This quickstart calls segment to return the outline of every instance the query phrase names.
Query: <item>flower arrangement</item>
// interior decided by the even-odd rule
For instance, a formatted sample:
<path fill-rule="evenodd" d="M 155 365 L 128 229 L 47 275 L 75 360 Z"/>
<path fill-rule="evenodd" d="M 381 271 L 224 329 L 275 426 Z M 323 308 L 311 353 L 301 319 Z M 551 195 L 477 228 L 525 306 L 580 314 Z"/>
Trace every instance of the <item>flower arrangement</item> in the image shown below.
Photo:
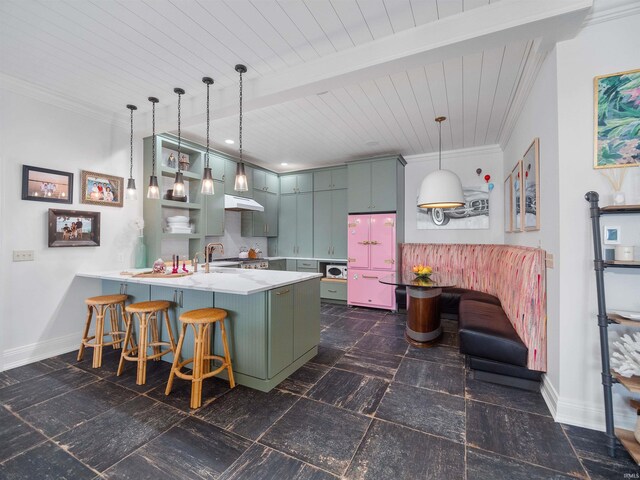
<path fill-rule="evenodd" d="M 611 365 L 614 370 L 624 377 L 636 376 L 640 375 L 640 333 L 634 333 L 632 338 L 628 333 L 622 336 L 620 342 L 614 342 L 614 346 L 617 347 L 617 351 L 612 352 Z"/>
<path fill-rule="evenodd" d="M 432 267 L 420 264 L 418 265 L 413 266 L 412 270 L 416 277 L 420 280 L 429 280 L 433 272 Z"/>

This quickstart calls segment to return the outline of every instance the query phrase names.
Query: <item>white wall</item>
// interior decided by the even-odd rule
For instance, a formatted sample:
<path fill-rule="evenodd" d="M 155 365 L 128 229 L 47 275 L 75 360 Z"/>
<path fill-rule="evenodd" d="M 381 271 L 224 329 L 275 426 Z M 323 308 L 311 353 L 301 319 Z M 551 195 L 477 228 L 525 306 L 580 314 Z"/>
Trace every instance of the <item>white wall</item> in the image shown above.
<path fill-rule="evenodd" d="M 420 185 L 425 176 L 438 169 L 438 154 L 417 155 L 406 157 L 405 178 L 405 243 L 503 243 L 504 238 L 503 201 L 503 159 L 502 150 L 497 146 L 490 146 L 442 152 L 442 163 L 443 169 L 447 169 L 457 173 L 464 187 L 485 184 L 484 175 L 489 174 L 494 185 L 494 189 L 490 194 L 490 216 L 488 229 L 467 230 L 418 230 L 416 218 L 416 201 Z M 477 167 L 483 170 L 479 177 L 476 173 Z"/>
<path fill-rule="evenodd" d="M 75 273 L 81 270 L 122 269 L 130 264 L 135 231 L 131 227 L 133 219 L 141 217 L 142 201 L 125 201 L 124 208 L 94 206 L 79 203 L 81 169 L 128 177 L 129 143 L 129 129 L 114 126 L 97 119 L 80 114 L 0 88 L 0 104 L 2 108 L 0 131 L 0 186 L 1 209 L 0 214 L 0 260 L 2 280 L 0 295 L 0 314 L 2 346 L 0 370 L 67 351 L 78 346 L 85 317 L 84 298 L 99 293 L 97 281 L 75 279 Z M 101 247 L 51 248 L 47 247 L 47 213 L 49 208 L 101 211 Z M 74 174 L 73 205 L 21 200 L 21 177 L 23 164 L 62 170 Z M 137 139 L 134 157 L 140 162 L 133 172 L 140 190 L 146 182 L 141 179 L 142 142 Z M 36 261 L 12 263 L 12 250 L 34 250 Z"/>
<path fill-rule="evenodd" d="M 559 178 L 557 90 L 556 52 L 554 48 L 546 57 L 540 68 L 538 75 L 504 150 L 504 160 L 503 179 L 509 175 L 518 160 L 522 159 L 534 138 L 539 137 L 540 159 L 540 197 L 537 202 L 540 219 L 540 230 L 505 234 L 505 243 L 543 248 L 547 253 L 553 255 L 557 264 L 559 260 L 559 211 L 558 207 L 559 189 Z M 560 303 L 559 268 L 547 269 L 547 380 L 555 393 L 559 389 L 560 375 L 559 353 L 560 349 Z"/>
<path fill-rule="evenodd" d="M 600 173 L 593 169 L 593 77 L 640 67 L 640 38 L 637 28 L 640 16 L 636 15 L 594 25 L 584 29 L 575 39 L 557 44 L 559 157 L 560 203 L 560 281 L 561 301 L 560 308 L 561 328 L 560 366 L 561 364 L 559 419 L 603 428 L 603 401 L 600 374 L 599 337 L 595 316 L 597 309 L 592 258 L 591 226 L 584 194 L 591 189 L 600 192 L 605 205 L 609 203 L 608 194 L 610 187 Z M 606 273 L 608 292 L 615 294 L 615 301 L 609 295 L 610 307 L 640 310 L 640 276 L 635 272 Z M 625 184 L 629 203 L 640 203 L 640 169 L 635 168 L 629 174 Z M 640 219 L 636 216 L 612 220 L 623 227 L 623 234 L 632 236 L 634 245 L 640 245 Z"/>

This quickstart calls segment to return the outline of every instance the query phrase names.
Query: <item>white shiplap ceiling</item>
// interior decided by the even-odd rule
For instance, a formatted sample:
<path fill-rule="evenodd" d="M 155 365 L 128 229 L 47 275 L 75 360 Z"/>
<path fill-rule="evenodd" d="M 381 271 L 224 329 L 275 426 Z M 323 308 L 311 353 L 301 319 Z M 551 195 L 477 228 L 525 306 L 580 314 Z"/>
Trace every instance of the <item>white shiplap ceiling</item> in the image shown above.
<path fill-rule="evenodd" d="M 369 60 L 358 75 L 346 71 L 350 53 L 354 64 L 378 51 L 382 62 L 392 58 L 389 48 L 408 43 L 415 35 L 466 22 L 472 25 L 508 14 L 509 3 L 534 9 L 538 20 L 541 4 L 557 9 L 557 4 L 566 4 L 566 10 L 549 13 L 548 18 L 584 9 L 585 0 L 534 0 L 225 0 L 3 0 L 0 4 L 0 71 L 4 84 L 20 82 L 78 103 L 110 118 L 127 119 L 126 103 L 136 103 L 146 129 L 149 95 L 158 96 L 164 109 L 158 113 L 168 131 L 174 123 L 176 97 L 171 90 L 178 86 L 185 88 L 185 137 L 203 140 L 203 75 L 214 77 L 214 147 L 234 154 L 236 149 L 223 143 L 226 138 L 237 139 L 237 75 L 233 68 L 237 62 L 248 65 L 244 145 L 246 154 L 260 164 L 280 171 L 279 162 L 288 161 L 290 169 L 332 164 L 367 155 L 393 152 L 408 155 L 431 152 L 437 149 L 437 130 L 433 118 L 441 114 L 450 118 L 443 128 L 443 148 L 452 149 L 498 143 L 504 138 L 527 75 L 532 75 L 542 55 L 540 38 L 549 35 L 553 22 L 522 31 L 522 37 L 512 34 L 506 21 L 504 43 L 494 39 L 439 55 L 439 61 L 407 64 L 409 68 L 379 69 Z M 307 68 L 336 65 L 336 78 L 320 78 L 314 91 L 311 80 L 299 81 Z M 269 84 L 285 77 L 289 93 L 269 92 Z"/>

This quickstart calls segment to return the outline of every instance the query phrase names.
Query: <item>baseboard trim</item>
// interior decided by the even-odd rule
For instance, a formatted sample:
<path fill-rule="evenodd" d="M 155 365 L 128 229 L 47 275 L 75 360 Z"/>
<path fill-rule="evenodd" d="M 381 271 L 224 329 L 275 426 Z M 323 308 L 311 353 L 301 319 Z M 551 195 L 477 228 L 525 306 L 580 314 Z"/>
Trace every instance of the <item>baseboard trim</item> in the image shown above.
<path fill-rule="evenodd" d="M 3 369 L 7 370 L 45 359 L 72 351 L 78 348 L 80 339 L 77 333 L 46 340 L 19 347 L 8 349 L 3 352 Z"/>
<path fill-rule="evenodd" d="M 553 418 L 557 421 L 557 416 L 558 394 L 554 387 L 551 383 L 547 375 L 543 374 L 540 391 L 547 406 Z"/>

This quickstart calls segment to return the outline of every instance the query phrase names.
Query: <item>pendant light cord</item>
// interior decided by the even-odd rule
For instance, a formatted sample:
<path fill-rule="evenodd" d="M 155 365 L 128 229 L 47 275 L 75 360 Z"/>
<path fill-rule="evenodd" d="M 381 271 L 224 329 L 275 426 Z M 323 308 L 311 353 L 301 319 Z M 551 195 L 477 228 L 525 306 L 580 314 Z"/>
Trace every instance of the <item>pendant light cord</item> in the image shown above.
<path fill-rule="evenodd" d="M 156 176 L 156 144 L 155 123 L 155 102 L 152 102 L 152 176 Z"/>
<path fill-rule="evenodd" d="M 442 126 L 442 122 L 438 122 L 439 126 L 439 170 L 441 170 L 441 161 L 442 147 L 441 132 Z"/>
<path fill-rule="evenodd" d="M 239 149 L 240 161 L 242 164 L 243 158 L 242 135 L 243 119 L 243 86 L 242 71 L 240 71 L 239 74 L 240 75 L 239 80 Z"/>
<path fill-rule="evenodd" d="M 134 108 L 130 109 L 130 177 L 128 178 L 133 178 L 132 172 L 133 170 L 133 109 Z"/>
<path fill-rule="evenodd" d="M 181 170 L 181 161 L 180 163 L 181 155 L 181 93 L 178 93 L 178 172 L 182 171 Z"/>
<path fill-rule="evenodd" d="M 206 149 L 205 168 L 209 168 L 209 156 L 210 134 L 210 85 L 211 84 L 207 83 L 206 102 L 207 102 L 206 111 L 206 134 L 207 138 L 206 139 Z"/>

